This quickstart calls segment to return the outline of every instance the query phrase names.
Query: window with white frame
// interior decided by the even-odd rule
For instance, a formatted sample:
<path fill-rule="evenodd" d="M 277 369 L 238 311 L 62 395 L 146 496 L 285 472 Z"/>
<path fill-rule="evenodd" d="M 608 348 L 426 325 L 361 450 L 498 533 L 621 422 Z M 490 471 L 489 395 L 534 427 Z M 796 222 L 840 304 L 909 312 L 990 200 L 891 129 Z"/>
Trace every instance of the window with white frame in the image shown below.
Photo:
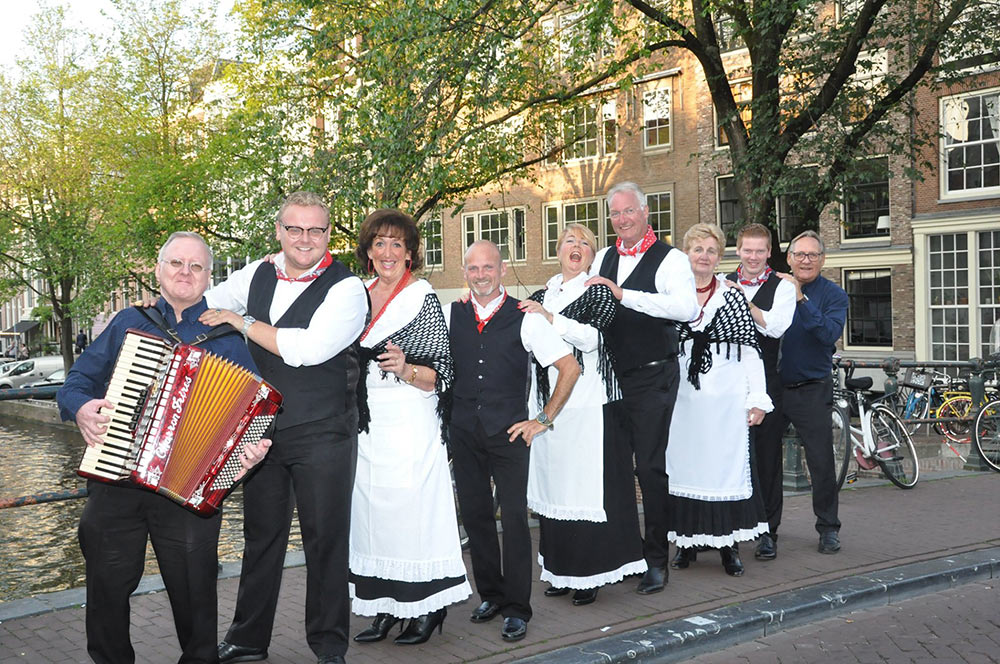
<path fill-rule="evenodd" d="M 559 236 L 566 225 L 573 223 L 579 223 L 588 227 L 595 235 L 599 246 L 595 247 L 595 251 L 607 245 L 607 238 L 606 231 L 602 231 L 606 225 L 606 206 L 602 204 L 602 198 L 588 200 L 553 203 L 546 205 L 543 211 L 543 217 L 545 221 L 545 259 L 556 259 L 558 251 L 557 243 Z"/>
<path fill-rule="evenodd" d="M 554 49 L 553 54 L 557 55 L 559 65 L 563 67 L 570 58 L 583 58 L 585 62 L 593 62 L 612 55 L 615 49 L 615 43 L 609 26 L 606 26 L 598 37 L 595 44 L 591 43 L 586 22 L 587 15 L 581 11 L 575 11 L 548 17 L 541 21 L 543 35 L 548 39 L 554 40 Z"/>
<path fill-rule="evenodd" d="M 601 132 L 603 147 L 603 151 L 605 155 L 612 154 L 618 151 L 617 132 L 617 107 L 616 100 L 612 99 L 604 102 L 601 107 Z"/>
<path fill-rule="evenodd" d="M 648 212 L 648 222 L 658 238 L 672 245 L 673 228 L 672 223 L 672 196 L 670 192 L 646 193 Z"/>
<path fill-rule="evenodd" d="M 928 274 L 929 284 L 931 358 L 935 360 L 967 360 L 970 356 L 969 341 L 970 315 L 969 298 L 969 258 L 968 235 L 964 233 L 929 235 L 929 270 Z"/>
<path fill-rule="evenodd" d="M 844 270 L 844 282 L 849 302 L 846 328 L 845 345 L 852 346 L 891 347 L 893 342 L 892 329 L 892 304 L 891 269 L 886 268 L 865 270 Z"/>
<path fill-rule="evenodd" d="M 562 134 L 561 139 L 564 145 L 561 155 L 551 155 L 545 162 L 551 165 L 557 163 L 560 158 L 569 161 L 596 157 L 615 153 L 618 149 L 617 130 L 617 106 L 615 100 L 611 99 L 598 104 L 582 106 L 567 110 L 562 116 Z"/>
<path fill-rule="evenodd" d="M 643 94 L 644 147 L 648 149 L 665 147 L 671 145 L 672 138 L 671 131 L 671 96 L 669 87 L 660 89 L 648 90 Z"/>
<path fill-rule="evenodd" d="M 818 213 L 810 210 L 805 195 L 805 191 L 811 181 L 815 179 L 818 168 L 814 166 L 797 166 L 790 174 L 792 183 L 780 194 L 776 198 L 777 218 L 780 241 L 787 242 L 806 230 L 818 231 L 819 227 L 818 218 Z"/>
<path fill-rule="evenodd" d="M 519 207 L 500 210 L 490 210 L 463 214 L 463 224 L 466 249 L 476 240 L 490 240 L 500 248 L 502 259 L 518 262 L 526 260 L 525 225 L 525 209 Z"/>
<path fill-rule="evenodd" d="M 739 37 L 736 32 L 736 24 L 734 19 L 728 14 L 724 12 L 719 12 L 713 16 L 713 21 L 718 43 L 720 50 L 724 52 L 745 47 L 744 43 Z"/>
<path fill-rule="evenodd" d="M 1000 88 L 986 91 L 946 98 L 941 101 L 942 147 L 942 196 L 1000 194 Z"/>
<path fill-rule="evenodd" d="M 843 186 L 843 235 L 845 239 L 864 238 L 890 235 L 888 225 L 890 212 L 889 193 L 889 170 L 887 156 L 866 160 L 857 175 Z"/>
<path fill-rule="evenodd" d="M 440 212 L 436 211 L 429 215 L 423 225 L 424 257 L 424 264 L 427 266 L 443 266 L 443 260 L 442 216 Z"/>
<path fill-rule="evenodd" d="M 946 33 L 939 46 L 939 59 L 942 64 L 951 63 L 962 69 L 975 69 L 981 65 L 962 62 L 983 55 L 990 55 L 988 45 L 995 43 L 1000 33 L 1000 0 L 975 0 L 970 2 Z M 991 69 L 996 68 L 996 60 L 986 64 Z M 942 15 L 946 9 L 942 6 Z"/>
<path fill-rule="evenodd" d="M 861 122 L 872 110 L 874 101 L 879 98 L 880 88 L 888 71 L 888 50 L 883 48 L 859 52 L 856 62 L 856 70 L 850 79 L 848 87 L 846 122 L 850 124 Z"/>
<path fill-rule="evenodd" d="M 750 131 L 752 122 L 752 109 L 751 105 L 753 93 L 752 84 L 751 80 L 732 82 L 730 86 L 733 97 L 736 104 L 737 112 L 741 118 L 748 132 Z M 725 133 L 722 125 L 724 118 L 720 118 L 717 110 L 715 110 L 717 132 L 716 139 L 717 147 L 728 146 L 728 137 Z"/>
<path fill-rule="evenodd" d="M 738 229 L 745 221 L 745 213 L 738 196 L 734 175 L 717 177 L 717 210 L 718 224 L 725 234 L 727 239 L 727 246 L 735 246 L 735 236 Z"/>
<path fill-rule="evenodd" d="M 977 304 L 980 332 L 980 347 L 979 357 L 985 357 L 998 351 L 991 345 L 991 336 L 997 323 L 1000 319 L 1000 230 L 994 231 L 982 231 L 977 234 L 978 250 L 979 298 Z"/>

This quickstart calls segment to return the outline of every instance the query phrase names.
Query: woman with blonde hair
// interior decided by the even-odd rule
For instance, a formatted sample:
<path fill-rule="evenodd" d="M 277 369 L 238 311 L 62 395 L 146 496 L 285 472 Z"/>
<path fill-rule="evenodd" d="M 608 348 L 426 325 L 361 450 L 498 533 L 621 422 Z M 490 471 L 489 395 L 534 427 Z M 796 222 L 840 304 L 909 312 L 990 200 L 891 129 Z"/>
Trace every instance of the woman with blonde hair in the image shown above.
<path fill-rule="evenodd" d="M 598 247 L 592 230 L 580 224 L 568 224 L 559 237 L 557 248 L 561 271 L 549 280 L 546 287 L 520 303 L 523 310 L 543 314 L 572 348 L 582 372 L 556 426 L 534 438 L 531 448 L 527 505 L 539 515 L 540 527 L 539 559 L 542 580 L 551 584 L 545 596 L 564 595 L 575 589 L 572 601 L 577 606 L 594 603 L 599 587 L 645 571 L 632 472 L 632 453 L 624 441 L 616 442 L 605 411 L 617 388 L 609 357 L 602 342 L 601 332 L 613 319 L 618 303 L 607 286 L 584 287 Z M 531 416 L 538 412 L 548 397 L 548 387 L 556 373 L 536 366 L 529 406 Z"/>
<path fill-rule="evenodd" d="M 696 318 L 680 326 L 680 349 L 682 368 L 686 367 L 686 379 L 681 379 L 671 425 L 666 460 L 670 497 L 669 506 L 672 529 L 667 536 L 678 548 L 670 567 L 684 569 L 696 558 L 699 547 L 718 548 L 726 574 L 740 577 L 744 570 L 738 551 L 738 542 L 752 540 L 769 529 L 751 458 L 750 427 L 760 422 L 773 407 L 766 391 L 764 372 L 752 317 L 742 291 L 730 287 L 715 272 L 725 247 L 725 237 L 718 226 L 698 223 L 685 234 L 683 244 L 693 270 L 700 311 Z"/>

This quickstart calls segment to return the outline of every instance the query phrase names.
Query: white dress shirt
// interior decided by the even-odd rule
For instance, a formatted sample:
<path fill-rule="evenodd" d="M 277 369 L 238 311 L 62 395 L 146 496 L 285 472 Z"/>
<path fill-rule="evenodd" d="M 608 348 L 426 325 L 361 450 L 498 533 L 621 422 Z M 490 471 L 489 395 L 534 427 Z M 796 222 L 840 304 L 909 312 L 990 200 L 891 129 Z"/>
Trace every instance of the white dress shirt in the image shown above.
<path fill-rule="evenodd" d="M 795 287 L 787 280 L 781 279 L 774 294 L 773 302 L 770 310 L 760 309 L 767 327 L 755 326 L 762 335 L 772 338 L 780 338 L 792 323 L 796 306 L 796 300 Z M 749 286 L 740 285 L 749 303 L 756 294 L 762 285 Z"/>
<path fill-rule="evenodd" d="M 678 249 L 669 251 L 656 270 L 654 283 L 657 292 L 653 293 L 629 289 L 623 289 L 621 304 L 630 309 L 658 318 L 679 321 L 689 321 L 698 315 L 699 310 L 693 274 L 688 256 Z M 633 256 L 619 255 L 618 269 L 615 281 L 619 286 L 629 277 L 646 252 Z M 599 251 L 591 267 L 590 276 L 600 276 L 600 269 L 607 251 L 617 251 L 616 246 L 612 245 Z"/>
<path fill-rule="evenodd" d="M 286 365 L 293 367 L 318 365 L 334 357 L 354 342 L 363 330 L 368 309 L 368 302 L 364 285 L 358 277 L 348 277 L 333 285 L 305 328 L 278 328 L 276 338 L 279 353 Z M 252 278 L 263 260 L 257 260 L 235 272 L 226 280 L 205 293 L 209 308 L 225 308 L 245 315 Z M 279 279 L 276 284 L 269 314 L 272 324 L 280 318 L 312 282 L 302 281 L 288 281 Z M 284 271 L 286 257 L 278 253 L 273 262 Z M 316 269 L 318 262 L 309 271 Z"/>

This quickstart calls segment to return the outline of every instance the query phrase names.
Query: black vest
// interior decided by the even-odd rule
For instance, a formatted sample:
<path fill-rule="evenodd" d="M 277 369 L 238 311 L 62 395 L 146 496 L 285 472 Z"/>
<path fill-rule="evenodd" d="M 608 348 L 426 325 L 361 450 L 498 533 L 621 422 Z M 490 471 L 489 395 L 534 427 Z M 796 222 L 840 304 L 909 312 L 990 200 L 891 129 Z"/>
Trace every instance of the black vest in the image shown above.
<path fill-rule="evenodd" d="M 678 350 L 678 332 L 671 321 L 655 317 L 618 305 L 614 320 L 604 332 L 605 341 L 613 352 L 616 373 L 622 374 L 650 362 L 676 357 Z M 657 270 L 666 256 L 673 248 L 665 242 L 657 241 L 645 252 L 628 278 L 619 285 L 624 289 L 656 293 L 655 278 Z M 606 252 L 599 271 L 600 275 L 616 283 L 619 260 L 618 251 L 612 246 Z"/>
<path fill-rule="evenodd" d="M 780 389 L 777 370 L 780 345 L 781 338 L 775 338 L 764 335 L 757 329 L 756 334 L 761 350 L 762 359 L 764 366 L 768 394 L 776 394 L 773 390 Z M 782 279 L 773 271 L 767 281 L 760 286 L 751 300 L 761 311 L 770 311 L 773 305 L 774 296 Z M 727 275 L 727 279 L 734 282 L 738 282 L 739 278 L 736 271 Z"/>
<path fill-rule="evenodd" d="M 485 326 L 481 334 L 477 332 L 473 301 L 452 303 L 450 318 L 451 350 L 455 365 L 455 379 L 453 393 L 452 425 L 473 432 L 477 421 L 481 423 L 486 434 L 492 436 L 516 422 L 527 419 L 527 399 L 528 395 L 530 358 L 522 343 L 520 333 L 524 314 L 518 308 L 516 298 L 508 297 Z"/>
<path fill-rule="evenodd" d="M 299 425 L 324 420 L 341 420 L 338 427 L 350 432 L 357 431 L 357 387 L 359 376 L 358 345 L 357 341 L 332 358 L 318 365 L 290 367 L 281 358 L 248 339 L 249 349 L 264 379 L 274 385 L 284 396 L 282 409 L 276 420 L 276 428 L 280 430 Z M 331 287 L 342 280 L 354 276 L 344 265 L 335 261 L 300 294 L 277 322 L 271 322 L 269 313 L 277 280 L 274 266 L 266 262 L 261 264 L 255 273 L 250 286 L 247 307 L 248 314 L 261 321 L 279 328 L 305 328 Z"/>

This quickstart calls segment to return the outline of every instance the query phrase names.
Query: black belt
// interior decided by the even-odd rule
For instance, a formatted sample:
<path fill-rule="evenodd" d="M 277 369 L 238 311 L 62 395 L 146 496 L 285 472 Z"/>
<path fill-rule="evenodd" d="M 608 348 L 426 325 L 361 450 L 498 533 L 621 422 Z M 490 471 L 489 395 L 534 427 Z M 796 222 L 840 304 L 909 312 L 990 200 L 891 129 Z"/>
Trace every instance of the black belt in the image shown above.
<path fill-rule="evenodd" d="M 676 361 L 677 355 L 673 355 L 666 358 L 652 361 L 636 366 L 627 371 L 633 371 L 648 368 L 652 368 L 666 365 Z"/>
<path fill-rule="evenodd" d="M 783 385 L 785 389 L 794 389 L 805 386 L 809 385 L 822 383 L 826 381 L 826 378 L 819 378 L 817 379 L 811 379 L 788 384 Z"/>

